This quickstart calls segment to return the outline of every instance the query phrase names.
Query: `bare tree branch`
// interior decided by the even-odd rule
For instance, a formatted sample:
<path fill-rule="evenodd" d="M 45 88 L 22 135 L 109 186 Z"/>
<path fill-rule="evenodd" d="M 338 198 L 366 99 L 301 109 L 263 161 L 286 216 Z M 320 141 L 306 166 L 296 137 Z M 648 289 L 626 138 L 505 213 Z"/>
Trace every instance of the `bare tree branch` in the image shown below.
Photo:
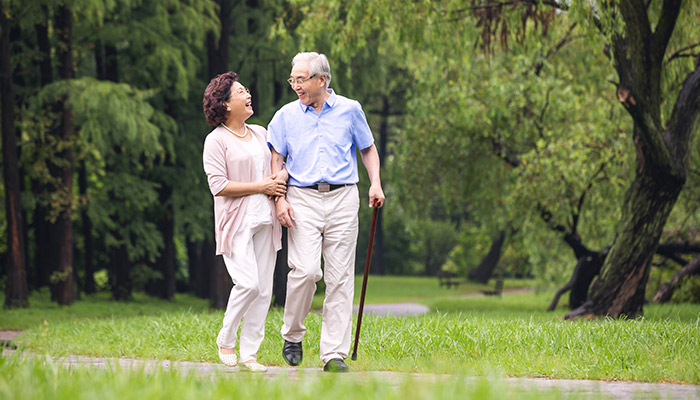
<path fill-rule="evenodd" d="M 665 65 L 669 63 L 673 60 L 677 58 L 684 57 L 693 57 L 697 54 L 687 53 L 684 52 L 689 51 L 699 46 L 700 46 L 700 43 L 694 43 L 696 44 L 689 45 L 675 51 L 665 62 Z"/>

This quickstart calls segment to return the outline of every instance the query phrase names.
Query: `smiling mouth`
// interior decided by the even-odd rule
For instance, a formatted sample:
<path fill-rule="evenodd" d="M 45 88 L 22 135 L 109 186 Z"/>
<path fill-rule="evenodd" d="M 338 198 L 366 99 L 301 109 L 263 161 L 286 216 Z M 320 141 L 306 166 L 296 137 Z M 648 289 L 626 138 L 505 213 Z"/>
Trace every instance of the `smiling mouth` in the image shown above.
<path fill-rule="evenodd" d="M 252 106 L 252 101 L 249 101 L 245 103 L 245 106 L 248 107 Z"/>

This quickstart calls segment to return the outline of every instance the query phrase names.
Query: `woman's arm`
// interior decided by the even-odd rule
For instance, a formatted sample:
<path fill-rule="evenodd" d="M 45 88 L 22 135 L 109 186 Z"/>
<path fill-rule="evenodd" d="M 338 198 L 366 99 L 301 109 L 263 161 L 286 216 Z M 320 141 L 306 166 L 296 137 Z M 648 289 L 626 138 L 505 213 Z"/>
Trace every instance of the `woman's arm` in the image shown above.
<path fill-rule="evenodd" d="M 277 178 L 275 174 L 272 174 L 261 181 L 255 182 L 238 182 L 229 180 L 226 185 L 216 196 L 240 197 L 255 194 L 264 194 L 272 196 L 283 196 L 286 192 L 286 183 L 284 180 Z"/>

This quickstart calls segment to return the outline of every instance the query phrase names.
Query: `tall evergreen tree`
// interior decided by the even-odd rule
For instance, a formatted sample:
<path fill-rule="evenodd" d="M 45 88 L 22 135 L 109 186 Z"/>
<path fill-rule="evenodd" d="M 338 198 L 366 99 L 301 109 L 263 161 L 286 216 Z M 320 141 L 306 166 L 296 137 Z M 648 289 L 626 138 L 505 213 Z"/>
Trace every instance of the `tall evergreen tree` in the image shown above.
<path fill-rule="evenodd" d="M 66 96 L 60 99 L 61 107 L 58 135 L 55 139 L 59 149 L 58 157 L 54 159 L 50 169 L 52 176 L 57 184 L 58 206 L 56 219 L 51 223 L 49 231 L 49 240 L 53 243 L 50 247 L 56 250 L 54 257 L 51 261 L 54 265 L 51 277 L 52 298 L 61 305 L 70 305 L 73 301 L 73 234 L 72 212 L 73 204 L 72 198 L 73 180 L 73 145 L 74 137 L 73 112 Z M 57 35 L 56 51 L 58 66 L 58 75 L 61 80 L 68 82 L 74 78 L 73 53 L 73 11 L 66 5 L 60 5 L 56 11 L 55 20 L 55 28 Z"/>
<path fill-rule="evenodd" d="M 14 106 L 15 108 L 11 66 L 10 39 L 11 21 L 8 16 L 13 14 L 4 0 L 0 4 L 0 111 L 2 142 L 3 170 L 3 178 L 5 193 L 6 234 L 7 240 L 7 278 L 5 294 L 5 307 L 28 307 L 28 293 L 26 268 L 24 256 L 24 237 L 20 199 L 19 169 L 18 162 Z"/>

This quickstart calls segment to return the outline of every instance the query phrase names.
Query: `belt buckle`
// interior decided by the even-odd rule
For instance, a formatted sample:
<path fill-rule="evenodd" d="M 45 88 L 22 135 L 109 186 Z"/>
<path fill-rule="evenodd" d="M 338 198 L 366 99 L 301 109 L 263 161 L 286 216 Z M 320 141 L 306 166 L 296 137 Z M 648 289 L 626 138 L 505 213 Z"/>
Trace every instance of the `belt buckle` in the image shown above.
<path fill-rule="evenodd" d="M 322 193 L 330 192 L 330 184 L 326 182 L 319 182 L 317 185 L 318 191 Z"/>

